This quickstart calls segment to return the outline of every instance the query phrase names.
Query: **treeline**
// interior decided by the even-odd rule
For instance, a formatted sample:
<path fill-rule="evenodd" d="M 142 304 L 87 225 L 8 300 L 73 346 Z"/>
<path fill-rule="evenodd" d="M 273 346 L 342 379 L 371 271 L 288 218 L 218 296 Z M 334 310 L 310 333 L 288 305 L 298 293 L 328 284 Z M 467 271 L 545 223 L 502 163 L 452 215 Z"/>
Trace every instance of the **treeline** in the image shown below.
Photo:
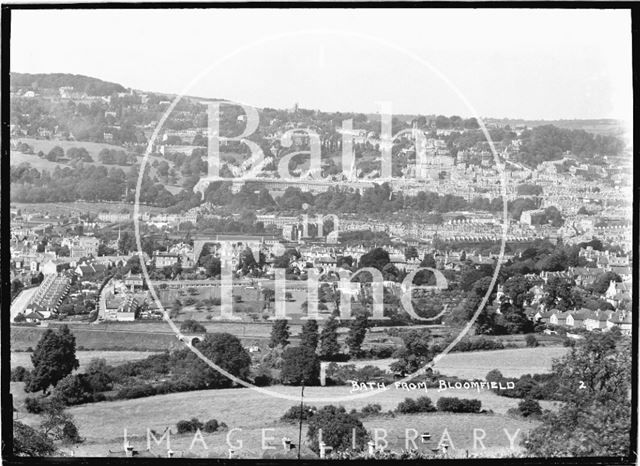
<path fill-rule="evenodd" d="M 84 373 L 74 373 L 68 368 L 61 373 L 68 373 L 58 380 L 53 380 L 38 367 L 42 366 L 38 353 L 47 343 L 44 338 L 39 342 L 32 358 L 36 367 L 33 371 L 28 371 L 21 367 L 15 368 L 11 376 L 13 381 L 24 381 L 28 392 L 36 392 L 50 385 L 55 385 L 50 397 L 26 398 L 25 403 L 28 412 L 39 413 L 48 399 L 55 398 L 67 406 L 97 401 L 138 398 L 162 394 L 204 389 L 229 388 L 234 384 L 230 379 L 211 368 L 189 349 L 185 348 L 171 353 L 167 352 L 151 356 L 139 361 L 129 362 L 119 366 L 108 366 L 104 359 L 93 359 Z M 235 336 L 225 333 L 207 334 L 204 340 L 198 344 L 198 349 L 209 359 L 230 373 L 245 380 L 249 377 L 251 360 L 249 355 Z M 71 355 L 65 354 L 63 362 L 68 366 L 77 368 L 77 358 L 74 366 L 70 365 Z M 149 380 L 161 380 L 159 383 L 150 383 Z M 67 353 L 75 353 L 75 347 Z"/>
<path fill-rule="evenodd" d="M 616 156 L 621 154 L 625 146 L 623 141 L 619 137 L 604 135 L 595 135 L 582 130 L 572 130 L 561 128 L 551 125 L 537 126 L 531 130 L 525 130 L 520 137 L 522 144 L 517 159 L 521 162 L 534 167 L 545 161 L 560 160 L 565 152 L 569 151 L 576 156 L 590 158 L 597 154 L 603 156 Z"/>
<path fill-rule="evenodd" d="M 135 155 L 129 154 L 123 150 L 103 148 L 98 155 L 98 159 L 104 164 L 111 165 L 122 165 L 126 166 L 136 164 L 136 159 Z"/>
<path fill-rule="evenodd" d="M 45 170 L 39 171 L 33 168 L 27 162 L 16 166 L 10 166 L 11 198 L 12 202 L 71 202 L 79 200 L 92 201 L 120 201 L 124 198 L 131 203 L 134 199 L 138 177 L 138 167 L 132 167 L 127 174 L 121 168 L 114 168 L 108 169 L 103 166 L 78 166 L 73 169 L 57 167 L 51 172 Z M 140 202 L 151 205 L 166 206 L 175 204 L 180 197 L 175 198 L 161 184 L 153 182 L 145 173 L 141 187 Z"/>
<path fill-rule="evenodd" d="M 469 202 L 463 197 L 450 194 L 443 195 L 428 191 L 423 191 L 413 196 L 407 196 L 400 192 L 392 192 L 388 182 L 359 191 L 348 189 L 333 188 L 325 192 L 315 195 L 309 192 L 304 192 L 299 188 L 289 187 L 276 201 L 261 184 L 246 183 L 237 195 L 231 192 L 231 182 L 220 181 L 210 184 L 205 193 L 204 200 L 218 206 L 229 206 L 230 210 L 236 211 L 240 208 L 288 211 L 302 211 L 305 203 L 318 212 L 347 213 L 378 213 L 382 214 L 402 211 L 403 210 L 442 213 L 461 210 L 480 210 L 501 211 L 503 199 L 497 198 L 491 201 L 484 198 L 476 198 Z M 433 217 L 432 221 L 439 221 L 442 217 Z"/>
<path fill-rule="evenodd" d="M 116 93 L 125 92 L 126 90 L 122 85 L 115 83 L 108 82 L 95 78 L 79 75 L 64 73 L 31 74 L 27 73 L 11 73 L 10 82 L 11 87 L 16 88 L 27 88 L 36 90 L 41 89 L 52 89 L 57 90 L 61 87 L 73 87 L 75 92 L 84 92 L 91 96 L 107 96 Z"/>

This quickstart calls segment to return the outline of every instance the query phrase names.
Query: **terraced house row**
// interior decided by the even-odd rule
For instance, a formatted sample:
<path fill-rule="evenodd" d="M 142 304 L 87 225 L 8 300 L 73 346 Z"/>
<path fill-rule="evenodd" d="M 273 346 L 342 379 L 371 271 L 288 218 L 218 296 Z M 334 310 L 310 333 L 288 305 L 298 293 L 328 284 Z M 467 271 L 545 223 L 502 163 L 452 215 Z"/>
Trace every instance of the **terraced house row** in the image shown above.
<path fill-rule="evenodd" d="M 31 302 L 30 308 L 41 312 L 52 313 L 56 313 L 63 299 L 68 292 L 71 284 L 71 279 L 67 276 L 63 274 L 52 274 L 46 276 Z"/>

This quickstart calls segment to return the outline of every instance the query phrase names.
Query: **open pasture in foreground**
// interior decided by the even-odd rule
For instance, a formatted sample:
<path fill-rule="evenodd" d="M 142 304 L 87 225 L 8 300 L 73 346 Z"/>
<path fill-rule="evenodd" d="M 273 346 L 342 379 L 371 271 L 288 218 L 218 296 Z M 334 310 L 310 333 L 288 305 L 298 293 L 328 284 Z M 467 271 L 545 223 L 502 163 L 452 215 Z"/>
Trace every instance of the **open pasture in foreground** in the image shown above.
<path fill-rule="evenodd" d="M 274 437 L 270 443 L 279 447 L 281 436 L 297 439 L 297 426 L 278 421 L 286 410 L 299 403 L 300 387 L 273 386 L 270 390 L 297 398 L 292 400 L 273 397 L 252 389 L 231 389 L 200 391 L 162 395 L 139 399 L 94 403 L 69 408 L 68 412 L 73 415 L 85 442 L 76 447 L 76 455 L 105 455 L 109 448 L 121 450 L 124 428 L 137 449 L 146 449 L 146 428 L 153 429 L 159 433 L 170 427 L 175 435 L 177 421 L 194 417 L 204 421 L 214 418 L 227 424 L 229 429 L 238 428 L 231 440 L 242 439 L 248 454 L 261 456 L 261 437 L 263 428 L 274 428 L 266 433 L 266 437 Z M 488 391 L 442 391 L 430 390 L 426 394 L 435 404 L 440 396 L 456 396 L 462 398 L 476 398 L 481 400 L 483 409 L 492 409 L 496 414 L 459 414 L 435 413 L 397 416 L 393 418 L 369 418 L 364 422 L 367 429 L 379 428 L 387 430 L 391 448 L 401 448 L 404 444 L 404 428 L 414 428 L 420 432 L 429 431 L 438 443 L 446 427 L 455 447 L 459 449 L 473 449 L 473 428 L 486 429 L 485 447 L 507 448 L 511 444 L 503 431 L 506 427 L 512 437 L 519 428 L 521 434 L 535 425 L 528 421 L 512 419 L 505 416 L 506 410 L 517 405 L 520 400 L 500 397 Z M 372 396 L 349 401 L 331 400 L 351 394 L 349 386 L 333 387 L 306 387 L 305 392 L 305 403 L 318 407 L 327 404 L 343 405 L 348 411 L 353 408 L 360 409 L 370 403 L 379 403 L 384 411 L 392 410 L 406 397 L 416 398 L 425 395 L 425 391 L 408 391 L 391 388 L 385 391 L 375 391 Z M 210 448 L 206 451 L 200 446 L 193 449 L 194 455 L 209 454 L 224 456 L 228 447 L 225 433 L 203 435 Z M 39 417 L 25 413 L 19 402 L 23 383 L 11 383 L 11 389 L 18 402 L 19 417 L 31 426 L 39 423 Z M 193 436 L 172 436 L 171 448 L 177 451 L 188 450 Z M 551 403 L 542 402 L 543 407 L 551 408 Z M 321 398 L 328 401 L 320 402 L 313 398 Z"/>
<path fill-rule="evenodd" d="M 279 395 L 288 395 L 293 399 L 282 399 L 254 389 L 245 388 L 196 391 L 161 395 L 137 399 L 94 403 L 70 407 L 67 411 L 74 416 L 83 435 L 91 440 L 121 438 L 124 427 L 132 432 L 149 427 L 159 432 L 169 426 L 173 428 L 179 420 L 196 417 L 203 421 L 213 418 L 226 423 L 229 427 L 258 428 L 278 422 L 280 418 L 291 406 L 299 404 L 300 387 L 282 386 L 265 387 Z M 384 411 L 392 410 L 407 397 L 414 398 L 427 395 L 435 404 L 441 396 L 478 399 L 482 402 L 482 409 L 491 410 L 498 414 L 505 414 L 508 409 L 517 406 L 520 400 L 498 396 L 487 390 L 447 390 L 440 392 L 435 389 L 410 391 L 391 387 L 383 391 L 370 391 L 370 396 L 344 401 L 343 397 L 353 396 L 350 386 L 334 386 L 330 387 L 305 387 L 305 403 L 318 407 L 329 404 L 343 405 L 348 411 L 353 408 L 360 409 L 368 404 L 379 403 Z M 22 383 L 12 383 L 12 390 L 18 402 Z M 543 408 L 552 408 L 552 402 L 541 402 Z M 30 420 L 38 417 L 21 412 Z"/>
<path fill-rule="evenodd" d="M 522 452 L 521 441 L 528 431 L 536 426 L 538 422 L 512 418 L 502 415 L 431 413 L 429 414 L 401 415 L 394 418 L 376 417 L 365 419 L 363 423 L 373 439 L 377 432 L 379 446 L 387 449 L 398 450 L 415 448 L 411 440 L 423 432 L 431 433 L 431 440 L 422 445 L 419 436 L 415 439 L 415 447 L 426 452 L 437 447 L 441 440 L 451 442 L 450 457 L 485 457 L 511 455 Z M 230 432 L 234 427 L 230 425 L 228 430 L 211 434 L 205 433 L 194 442 L 194 434 L 177 434 L 174 425 L 169 436 L 169 445 L 176 457 L 188 456 L 226 458 L 231 445 L 239 458 L 261 458 L 265 452 L 263 445 L 273 451 L 282 449 L 282 437 L 289 437 L 295 445 L 298 441 L 298 426 L 294 423 L 265 423 L 264 427 L 241 428 Z M 75 456 L 104 456 L 109 451 L 122 451 L 124 430 L 118 438 L 110 440 L 89 439 L 73 448 Z M 147 430 L 135 426 L 127 430 L 127 440 L 139 451 L 145 451 L 148 445 Z M 167 437 L 158 445 L 150 437 L 150 452 L 165 457 L 167 450 Z M 307 424 L 303 422 L 302 433 L 303 445 L 308 446 L 310 442 L 307 438 Z M 157 430 L 156 439 L 160 439 L 165 429 Z M 474 442 L 474 429 L 479 440 Z"/>

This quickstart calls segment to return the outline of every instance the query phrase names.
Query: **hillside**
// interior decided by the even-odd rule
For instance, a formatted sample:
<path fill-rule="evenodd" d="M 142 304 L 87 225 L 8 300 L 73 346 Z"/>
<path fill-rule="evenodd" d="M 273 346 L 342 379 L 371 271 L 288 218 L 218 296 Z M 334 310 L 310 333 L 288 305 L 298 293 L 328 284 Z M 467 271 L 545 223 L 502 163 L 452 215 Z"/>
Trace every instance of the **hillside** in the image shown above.
<path fill-rule="evenodd" d="M 39 89 L 53 89 L 57 90 L 61 87 L 73 87 L 75 92 L 83 92 L 91 96 L 107 96 L 116 93 L 126 91 L 125 87 L 119 84 L 104 81 L 96 78 L 80 75 L 64 73 L 30 74 L 28 73 L 10 73 L 10 84 L 12 89 L 29 88 L 34 90 Z"/>
<path fill-rule="evenodd" d="M 520 126 L 525 126 L 531 128 L 541 126 L 550 125 L 569 130 L 583 130 L 597 135 L 608 136 L 623 136 L 627 128 L 623 121 L 614 119 L 581 119 L 541 120 L 532 120 L 512 118 L 496 119 L 490 118 L 486 118 L 484 123 L 494 123 L 503 126 L 508 125 L 513 128 Z"/>

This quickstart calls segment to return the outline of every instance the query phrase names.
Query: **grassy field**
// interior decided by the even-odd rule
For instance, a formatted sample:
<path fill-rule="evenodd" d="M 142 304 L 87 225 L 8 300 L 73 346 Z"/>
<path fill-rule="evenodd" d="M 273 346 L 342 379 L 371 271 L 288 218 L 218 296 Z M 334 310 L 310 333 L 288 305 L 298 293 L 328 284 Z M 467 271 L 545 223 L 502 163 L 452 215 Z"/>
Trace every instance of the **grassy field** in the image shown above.
<path fill-rule="evenodd" d="M 170 308 L 173 302 L 177 299 L 183 302 L 190 297 L 199 301 L 211 298 L 220 298 L 221 291 L 219 286 L 211 286 L 207 287 L 201 287 L 196 289 L 197 293 L 190 295 L 185 290 L 167 289 L 163 289 L 157 288 L 156 291 L 161 301 L 165 307 Z M 255 287 L 241 286 L 234 286 L 232 292 L 234 297 L 239 297 L 240 301 L 235 305 L 239 309 L 244 310 L 244 312 L 238 312 L 239 316 L 244 317 L 248 319 L 247 315 L 251 313 L 260 315 L 264 306 L 264 302 L 259 290 Z M 306 290 L 291 290 L 291 300 L 285 302 L 286 315 L 296 319 L 296 314 L 302 314 L 301 309 L 302 302 L 306 301 L 307 295 Z M 204 321 L 209 312 L 205 311 L 201 312 L 193 312 L 187 309 L 183 308 L 180 313 L 187 316 L 183 318 L 192 318 L 196 320 Z M 215 316 L 220 316 L 220 306 L 213 306 L 211 313 Z"/>
<path fill-rule="evenodd" d="M 76 338 L 76 348 L 87 350 L 119 350 L 142 351 L 161 351 L 181 347 L 183 346 L 172 333 L 155 334 L 151 332 L 121 331 L 101 331 L 85 325 L 83 328 L 73 327 L 72 332 Z M 11 347 L 13 351 L 24 351 L 30 347 L 34 349 L 46 328 L 12 326 L 10 334 L 11 340 Z"/>
<path fill-rule="evenodd" d="M 489 351 L 449 353 L 436 364 L 435 368 L 443 374 L 465 378 L 484 378 L 488 372 L 494 369 L 500 370 L 505 377 L 518 377 L 525 374 L 546 373 L 550 372 L 553 359 L 561 357 L 568 352 L 568 347 L 550 346 L 548 347 L 508 349 Z"/>
<path fill-rule="evenodd" d="M 34 154 L 26 154 L 16 151 L 10 151 L 10 165 L 16 165 L 26 162 L 31 164 L 35 168 L 40 169 L 53 170 L 58 166 L 62 168 L 67 164 L 48 161 L 35 155 L 41 150 L 46 156 L 53 147 L 58 146 L 62 148 L 66 155 L 67 150 L 73 147 L 80 148 L 85 148 L 92 157 L 93 162 L 83 162 L 87 165 L 103 165 L 100 161 L 98 156 L 101 150 L 106 149 L 123 151 L 131 153 L 123 147 L 111 144 L 80 141 L 48 140 L 22 137 L 16 139 L 31 146 L 34 150 Z M 155 169 L 150 166 L 155 161 L 162 161 L 164 158 L 150 155 L 147 160 L 145 169 L 152 177 L 155 176 Z M 128 170 L 128 166 L 121 167 L 117 165 L 105 165 L 107 168 L 112 167 L 119 167 Z M 143 158 L 139 155 L 136 162 L 138 165 L 142 162 Z M 181 188 L 168 186 L 173 190 Z"/>
<path fill-rule="evenodd" d="M 24 154 L 17 151 L 10 151 L 10 161 L 11 165 L 18 165 L 24 163 L 28 163 L 34 168 L 40 170 L 44 170 L 53 171 L 57 167 L 62 167 L 63 165 L 59 163 L 49 161 L 44 158 L 40 158 L 35 154 Z"/>
<path fill-rule="evenodd" d="M 120 146 L 104 143 L 100 143 L 80 141 L 50 140 L 22 137 L 16 139 L 31 146 L 36 154 L 41 151 L 46 154 L 54 147 L 57 146 L 61 147 L 65 152 L 70 148 L 74 147 L 79 148 L 85 148 L 96 162 L 98 161 L 98 155 L 102 149 L 121 150 L 128 152 L 127 150 Z M 14 153 L 10 154 L 12 158 L 11 162 L 14 163 Z M 20 163 L 16 161 L 15 163 Z"/>
<path fill-rule="evenodd" d="M 124 428 L 134 444 L 141 449 L 146 448 L 146 428 L 161 432 L 169 426 L 175 434 L 175 422 L 196 417 L 203 421 L 214 418 L 225 423 L 231 428 L 241 428 L 234 438 L 243 440 L 245 453 L 250 456 L 260 456 L 261 428 L 274 428 L 265 434 L 274 438 L 271 444 L 278 445 L 281 437 L 285 435 L 296 439 L 297 426 L 280 423 L 279 419 L 286 410 L 298 402 L 265 395 L 254 390 L 245 388 L 191 392 L 156 396 L 142 399 L 95 403 L 70 408 L 69 413 L 73 415 L 86 442 L 77 446 L 76 455 L 104 455 L 108 448 L 121 450 Z M 389 445 L 396 448 L 404 445 L 404 428 L 414 428 L 420 432 L 430 431 L 437 444 L 446 427 L 456 449 L 473 449 L 473 428 L 486 429 L 485 446 L 504 449 L 510 444 L 502 429 L 507 428 L 512 437 L 518 428 L 521 433 L 536 425 L 530 422 L 505 417 L 506 410 L 517 405 L 519 400 L 499 397 L 491 392 L 456 391 L 439 393 L 435 390 L 426 393 L 435 403 L 440 396 L 454 396 L 480 399 L 484 409 L 492 409 L 496 414 L 458 415 L 438 413 L 419 415 L 405 415 L 392 418 L 372 418 L 365 421 L 367 429 L 379 428 L 388 430 Z M 348 401 L 331 401 L 331 399 L 350 395 L 350 387 L 309 387 L 305 389 L 305 402 L 311 405 L 342 404 L 349 410 L 353 408 L 359 409 L 370 403 L 379 403 L 384 411 L 391 410 L 407 396 L 414 398 L 426 394 L 422 391 L 408 391 L 396 389 L 375 392 L 374 396 Z M 195 454 L 225 455 L 226 451 L 226 433 L 205 434 L 205 440 L 210 446 L 208 451 L 193 449 Z M 26 414 L 20 404 L 22 393 L 21 383 L 11 383 L 11 391 L 14 395 L 20 418 L 32 426 L 39 422 L 39 416 Z M 171 435 L 171 448 L 177 451 L 188 449 L 193 437 Z M 271 390 L 294 397 L 299 396 L 300 388 L 277 386 Z M 550 403 L 541 403 L 546 407 L 551 407 Z M 315 399 L 325 399 L 330 401 L 320 402 Z"/>
<path fill-rule="evenodd" d="M 518 377 L 525 374 L 546 373 L 550 372 L 553 359 L 558 358 L 567 353 L 568 348 L 556 346 L 548 346 L 546 347 L 507 349 L 490 351 L 458 352 L 449 353 L 436 364 L 435 369 L 444 375 L 455 376 L 466 379 L 484 379 L 487 373 L 494 369 L 500 370 L 505 377 Z M 394 360 L 390 358 L 370 361 L 355 361 L 354 364 L 358 367 L 369 365 L 387 369 Z"/>
<path fill-rule="evenodd" d="M 81 373 L 91 360 L 95 358 L 101 358 L 106 360 L 107 364 L 112 365 L 119 365 L 131 361 L 143 359 L 155 353 L 154 352 L 134 351 L 77 351 L 76 356 L 80 363 L 79 370 Z M 11 352 L 11 367 L 22 366 L 28 369 L 32 368 L 31 358 L 32 352 Z"/>

